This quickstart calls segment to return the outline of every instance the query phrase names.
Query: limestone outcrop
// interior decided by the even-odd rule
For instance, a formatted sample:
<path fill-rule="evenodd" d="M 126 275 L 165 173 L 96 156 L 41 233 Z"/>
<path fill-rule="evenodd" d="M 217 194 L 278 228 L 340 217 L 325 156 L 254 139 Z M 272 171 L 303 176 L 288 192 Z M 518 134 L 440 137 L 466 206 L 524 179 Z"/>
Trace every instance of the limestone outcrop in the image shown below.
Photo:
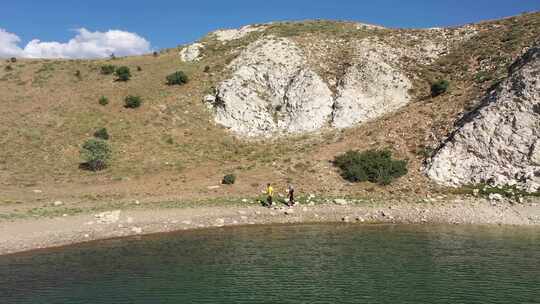
<path fill-rule="evenodd" d="M 304 52 L 296 43 L 286 38 L 266 37 L 248 45 L 229 67 L 232 76 L 218 85 L 216 89 L 216 94 L 205 98 L 215 115 L 215 121 L 239 135 L 248 137 L 281 135 L 316 131 L 325 127 L 346 128 L 381 116 L 397 109 L 411 101 L 407 91 L 412 87 L 410 80 L 396 65 L 396 61 L 384 55 L 385 50 L 374 51 L 370 44 L 359 43 L 354 49 L 356 53 L 340 79 L 335 80 L 336 85 L 331 87 L 308 61 Z"/>
<path fill-rule="evenodd" d="M 495 185 L 515 185 L 528 191 L 538 191 L 540 187 L 540 46 L 533 47 L 521 58 L 511 66 L 508 78 L 501 84 L 499 88 L 484 99 L 481 106 L 458 122 L 458 127 L 442 146 L 436 152 L 426 167 L 427 175 L 438 183 L 449 186 L 455 186 L 484 183 Z"/>
<path fill-rule="evenodd" d="M 199 61 L 201 58 L 201 52 L 204 47 L 204 45 L 200 43 L 194 43 L 192 44 L 187 46 L 183 48 L 180 52 L 180 56 L 182 61 L 187 62 Z"/>

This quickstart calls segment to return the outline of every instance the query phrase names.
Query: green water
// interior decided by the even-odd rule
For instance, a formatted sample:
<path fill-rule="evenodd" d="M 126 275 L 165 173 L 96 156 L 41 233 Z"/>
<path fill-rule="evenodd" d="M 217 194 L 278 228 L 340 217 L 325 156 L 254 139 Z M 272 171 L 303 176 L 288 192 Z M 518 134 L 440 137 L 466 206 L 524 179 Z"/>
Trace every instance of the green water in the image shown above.
<path fill-rule="evenodd" d="M 0 257 L 0 303 L 300 303 L 540 303 L 540 230 L 505 227 L 409 226 L 302 225 L 223 228 L 100 242 L 45 251 Z"/>

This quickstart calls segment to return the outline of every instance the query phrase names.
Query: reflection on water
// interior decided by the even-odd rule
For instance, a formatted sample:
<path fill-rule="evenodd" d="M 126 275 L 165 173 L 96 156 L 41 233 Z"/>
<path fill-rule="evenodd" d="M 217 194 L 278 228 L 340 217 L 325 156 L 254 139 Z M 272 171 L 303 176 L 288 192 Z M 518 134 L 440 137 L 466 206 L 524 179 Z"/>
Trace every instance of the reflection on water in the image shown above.
<path fill-rule="evenodd" d="M 223 228 L 100 242 L 47 251 L 0 257 L 0 303 L 540 303 L 540 230 L 531 228 L 380 225 L 374 226 L 334 225 L 300 225 Z"/>

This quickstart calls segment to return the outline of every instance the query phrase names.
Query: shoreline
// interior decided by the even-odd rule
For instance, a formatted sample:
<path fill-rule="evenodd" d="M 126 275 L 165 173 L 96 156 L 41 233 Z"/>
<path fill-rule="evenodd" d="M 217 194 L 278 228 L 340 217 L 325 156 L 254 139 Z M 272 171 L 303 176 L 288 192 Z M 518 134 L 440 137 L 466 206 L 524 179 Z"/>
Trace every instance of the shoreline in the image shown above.
<path fill-rule="evenodd" d="M 540 206 L 536 203 L 513 204 L 507 201 L 495 202 L 483 199 L 460 199 L 452 201 L 442 201 L 434 203 L 401 203 L 355 204 L 341 199 L 336 203 L 328 203 L 313 205 L 303 204 L 290 208 L 282 206 L 267 208 L 254 204 L 243 206 L 223 206 L 124 210 L 118 209 L 92 214 L 84 214 L 51 218 L 21 219 L 0 222 L 0 256 L 42 249 L 66 246 L 94 241 L 188 230 L 236 226 L 287 224 L 347 223 L 352 224 L 432 224 L 533 226 L 540 227 Z"/>

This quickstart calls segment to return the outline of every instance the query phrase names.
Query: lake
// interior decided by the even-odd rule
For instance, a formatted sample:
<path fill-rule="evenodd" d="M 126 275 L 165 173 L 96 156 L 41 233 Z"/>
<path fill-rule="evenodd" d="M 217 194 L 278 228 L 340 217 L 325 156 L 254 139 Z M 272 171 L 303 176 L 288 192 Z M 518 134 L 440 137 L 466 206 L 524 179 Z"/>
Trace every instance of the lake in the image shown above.
<path fill-rule="evenodd" d="M 310 224 L 219 228 L 95 242 L 79 245 L 0 257 L 0 303 L 249 303 L 540 303 L 540 229 L 487 226 L 387 225 Z"/>

